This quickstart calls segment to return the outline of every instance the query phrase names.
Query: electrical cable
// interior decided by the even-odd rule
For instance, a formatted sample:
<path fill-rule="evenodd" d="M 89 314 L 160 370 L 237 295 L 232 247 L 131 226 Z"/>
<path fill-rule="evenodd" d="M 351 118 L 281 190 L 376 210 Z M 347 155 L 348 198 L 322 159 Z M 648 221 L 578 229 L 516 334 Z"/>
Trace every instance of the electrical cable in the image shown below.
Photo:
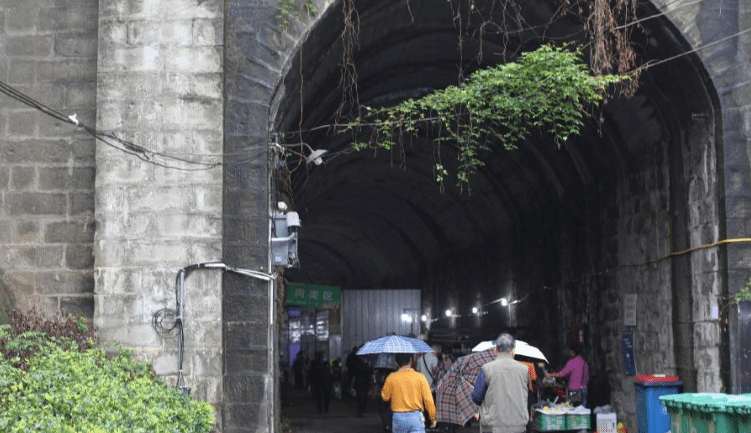
<path fill-rule="evenodd" d="M 243 268 L 234 268 L 222 262 L 206 262 L 182 267 L 177 274 L 175 284 L 176 309 L 163 308 L 155 312 L 152 317 L 152 324 L 157 334 L 163 337 L 178 337 L 178 376 L 175 387 L 179 389 L 186 395 L 190 395 L 190 388 L 185 385 L 183 369 L 184 349 L 184 302 L 185 292 L 184 288 L 185 280 L 190 272 L 200 269 L 218 269 L 227 272 L 231 272 L 269 282 L 277 279 L 277 275 Z"/>
<path fill-rule="evenodd" d="M 4 82 L 0 80 L 0 92 L 5 95 L 60 121 L 82 129 L 104 144 L 148 163 L 166 168 L 187 171 L 198 171 L 209 170 L 222 165 L 222 162 L 205 162 L 188 159 L 190 156 L 198 158 L 212 158 L 238 156 L 246 156 L 245 151 L 215 154 L 176 154 L 154 151 L 127 140 L 118 137 L 112 132 L 104 132 L 81 123 L 77 118 L 76 114 L 66 115 L 30 97 Z M 161 158 L 182 164 L 198 166 L 192 169 L 154 160 L 156 158 Z M 244 161 L 252 161 L 265 154 L 265 149 L 255 156 L 251 156 L 247 160 L 233 161 L 230 164 L 238 164 Z M 259 141 L 253 144 L 259 145 L 263 141 Z M 247 149 L 254 146 L 246 146 Z"/>

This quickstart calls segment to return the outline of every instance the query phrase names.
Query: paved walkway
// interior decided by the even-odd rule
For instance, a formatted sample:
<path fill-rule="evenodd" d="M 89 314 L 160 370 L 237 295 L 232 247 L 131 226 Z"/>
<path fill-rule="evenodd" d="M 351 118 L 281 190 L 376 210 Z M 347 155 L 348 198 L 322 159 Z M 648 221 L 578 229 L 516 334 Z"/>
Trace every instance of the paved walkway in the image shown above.
<path fill-rule="evenodd" d="M 355 399 L 332 399 L 328 413 L 318 414 L 314 399 L 307 392 L 300 390 L 289 390 L 289 404 L 282 407 L 282 415 L 289 426 L 289 433 L 383 433 L 381 420 L 378 414 L 375 400 L 369 400 L 366 412 L 362 417 L 358 416 Z M 476 428 L 458 428 L 455 433 L 476 433 L 480 430 Z M 442 433 L 444 430 L 428 430 L 428 432 Z"/>

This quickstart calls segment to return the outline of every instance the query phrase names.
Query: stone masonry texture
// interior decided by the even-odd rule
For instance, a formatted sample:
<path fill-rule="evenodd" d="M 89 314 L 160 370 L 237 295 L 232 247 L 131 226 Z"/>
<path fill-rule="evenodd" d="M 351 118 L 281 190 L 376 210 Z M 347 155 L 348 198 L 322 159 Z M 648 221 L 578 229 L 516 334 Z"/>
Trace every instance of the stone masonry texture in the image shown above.
<path fill-rule="evenodd" d="M 98 3 L 97 127 L 163 155 L 179 155 L 179 158 L 144 153 L 129 155 L 120 149 L 100 146 L 96 154 L 96 212 L 97 228 L 94 238 L 95 311 L 94 320 L 100 339 L 122 341 L 155 367 L 157 373 L 173 385 L 179 380 L 177 338 L 159 335 L 151 324 L 153 316 L 161 308 L 176 308 L 176 276 L 179 269 L 192 264 L 222 260 L 222 169 L 219 165 L 222 145 L 223 4 L 219 1 L 124 1 L 105 0 Z M 184 324 L 185 346 L 182 369 L 184 383 L 195 397 L 221 407 L 223 402 L 221 305 L 222 277 L 220 271 L 199 271 L 188 274 L 184 288 Z"/>
<path fill-rule="evenodd" d="M 83 315 L 90 319 L 94 314 L 92 250 L 95 230 L 93 201 L 95 168 L 93 137 L 69 124 L 57 120 L 3 95 L 0 104 L 0 241 L 0 282 L 5 286 L 13 304 L 20 309 L 35 307 L 51 312 L 60 311 L 65 314 Z M 67 115 L 76 114 L 77 119 L 88 125 L 95 125 L 97 33 L 97 0 L 56 1 L 31 0 L 22 2 L 0 1 L 0 79 L 35 99 Z"/>
<path fill-rule="evenodd" d="M 277 28 L 275 0 L 209 0 L 0 0 L 0 80 L 85 124 L 145 147 L 145 151 L 109 147 L 84 131 L 4 96 L 0 96 L 0 291 L 16 308 L 80 314 L 92 319 L 101 341 L 116 339 L 131 348 L 171 385 L 179 378 L 177 339 L 157 333 L 151 323 L 157 310 L 175 307 L 177 270 L 191 264 L 222 260 L 240 268 L 267 269 L 271 177 L 270 126 L 279 110 L 279 83 L 296 67 L 290 63 L 308 31 L 321 23 L 317 17 L 297 18 L 283 33 Z M 724 295 L 735 293 L 747 279 L 751 255 L 745 243 L 697 251 L 673 260 L 660 260 L 665 254 L 720 239 L 748 237 L 751 175 L 748 146 L 751 129 L 750 34 L 733 35 L 751 27 L 751 11 L 744 1 L 702 2 L 678 9 L 671 0 L 652 0 L 696 52 L 701 64 L 684 66 L 712 84 L 715 94 L 697 96 L 703 111 L 686 124 L 679 149 L 648 142 L 626 180 L 606 193 L 595 187 L 556 210 L 557 225 L 540 229 L 526 225 L 502 242 L 519 247 L 518 257 L 486 245 L 483 258 L 461 253 L 431 265 L 423 297 L 460 298 L 466 284 L 508 286 L 536 293 L 546 308 L 524 304 L 507 317 L 487 318 L 499 326 L 513 319 L 521 328 L 550 313 L 564 330 L 578 323 L 590 323 L 588 333 L 602 337 L 589 343 L 593 377 L 623 420 L 636 427 L 633 378 L 622 373 L 621 345 L 624 332 L 633 331 L 639 371 L 679 374 L 690 391 L 719 392 L 738 388 L 738 337 L 751 331 L 743 323 L 724 329 L 714 315 Z M 217 429 L 226 432 L 276 432 L 280 408 L 276 390 L 277 327 L 273 283 L 214 270 L 189 272 L 185 285 L 185 346 L 182 374 L 194 397 L 214 403 L 218 417 Z M 624 326 L 623 302 L 628 294 L 637 294 L 638 325 Z M 563 350 L 565 334 L 541 336 L 545 343 Z M 544 280 L 533 264 L 554 267 L 555 281 Z M 568 274 L 583 275 L 594 269 L 612 269 L 593 278 L 569 279 Z M 644 256 L 656 259 L 646 267 L 628 267 Z M 316 1 L 322 16 L 333 2 Z M 542 245 L 542 254 L 523 246 Z"/>

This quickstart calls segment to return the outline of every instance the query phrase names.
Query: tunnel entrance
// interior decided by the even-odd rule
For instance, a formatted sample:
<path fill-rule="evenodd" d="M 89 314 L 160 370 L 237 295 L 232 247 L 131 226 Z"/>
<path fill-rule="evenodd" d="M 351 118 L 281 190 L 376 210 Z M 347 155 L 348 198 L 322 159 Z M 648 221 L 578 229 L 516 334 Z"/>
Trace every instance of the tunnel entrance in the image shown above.
<path fill-rule="evenodd" d="M 717 200 L 722 190 L 716 95 L 699 61 L 693 55 L 677 56 L 688 48 L 667 19 L 654 18 L 633 29 L 632 37 L 641 64 L 676 57 L 670 61 L 644 70 L 635 96 L 614 98 L 587 119 L 583 133 L 558 148 L 543 134 L 531 137 L 514 151 L 492 150 L 481 156 L 485 164 L 472 180 L 471 192 L 448 183 L 442 191 L 435 182 L 435 157 L 429 142 L 418 140 L 391 152 L 350 152 L 348 139 L 331 132 L 341 110 L 342 30 L 349 24 L 339 4 L 324 11 L 289 64 L 273 124 L 284 146 L 298 146 L 303 155 L 318 149 L 326 150 L 320 165 L 288 159 L 275 194 L 300 214 L 299 267 L 285 270 L 287 282 L 337 286 L 346 291 L 419 288 L 421 294 L 420 317 L 426 338 L 447 344 L 458 342 L 468 347 L 506 331 L 552 355 L 551 364 L 562 365 L 564 347 L 576 339 L 583 343 L 592 369 L 592 381 L 607 389 L 592 404 L 633 401 L 620 356 L 623 333 L 631 328 L 645 351 L 639 360 L 642 369 L 679 371 L 688 391 L 697 387 L 691 304 L 696 301 L 697 274 L 712 273 L 722 287 L 723 258 L 719 252 L 709 264 L 669 253 L 691 247 L 709 231 L 722 232 L 722 212 Z M 483 32 L 472 12 L 453 2 L 357 1 L 359 35 L 352 59 L 357 71 L 357 102 L 383 106 L 454 84 L 471 71 L 511 59 L 544 43 L 585 42 L 585 30 L 578 16 L 560 16 L 543 1 L 523 2 L 520 27 L 512 32 Z M 635 329 L 623 324 L 624 294 L 638 295 L 640 317 Z M 657 11 L 649 5 L 640 5 L 639 16 L 653 16 Z M 503 10 L 482 9 L 503 21 Z"/>

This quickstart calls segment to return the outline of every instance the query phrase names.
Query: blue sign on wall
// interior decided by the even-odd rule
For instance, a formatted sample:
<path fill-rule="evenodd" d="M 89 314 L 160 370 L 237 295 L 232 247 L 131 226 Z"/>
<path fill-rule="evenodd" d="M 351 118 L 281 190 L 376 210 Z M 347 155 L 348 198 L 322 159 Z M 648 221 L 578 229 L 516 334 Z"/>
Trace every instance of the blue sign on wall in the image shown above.
<path fill-rule="evenodd" d="M 624 374 L 628 376 L 632 376 L 636 374 L 636 366 L 634 354 L 634 340 L 633 331 L 626 331 L 623 335 L 622 353 L 623 357 Z"/>

